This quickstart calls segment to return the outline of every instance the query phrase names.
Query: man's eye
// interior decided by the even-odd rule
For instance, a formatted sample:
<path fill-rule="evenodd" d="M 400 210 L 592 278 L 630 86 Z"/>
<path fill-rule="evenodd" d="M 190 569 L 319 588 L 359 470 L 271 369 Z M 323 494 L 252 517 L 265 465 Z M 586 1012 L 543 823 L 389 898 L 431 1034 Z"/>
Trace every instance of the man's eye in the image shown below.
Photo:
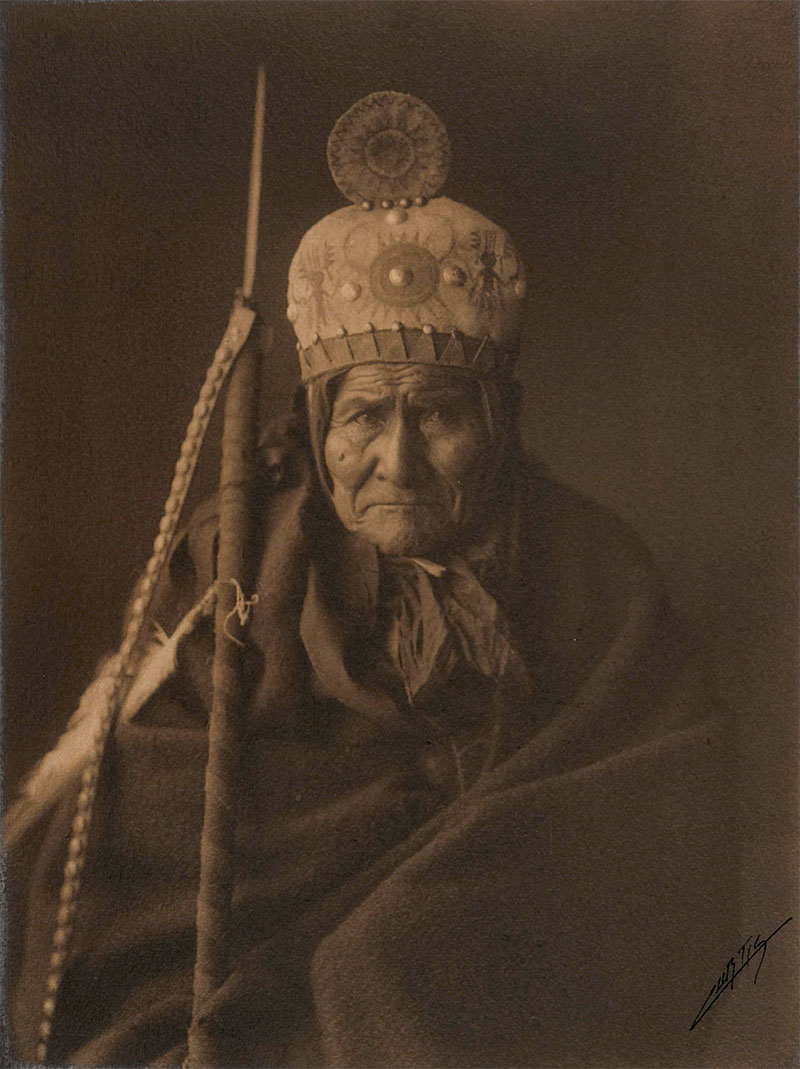
<path fill-rule="evenodd" d="M 440 426 L 449 425 L 455 422 L 457 418 L 456 413 L 452 410 L 445 407 L 438 407 L 427 411 L 423 416 L 423 423 L 435 426 Z"/>
<path fill-rule="evenodd" d="M 359 426 L 368 428 L 377 426 L 380 422 L 380 417 L 378 413 L 370 410 L 364 410 L 357 413 L 351 418 L 351 422 Z"/>

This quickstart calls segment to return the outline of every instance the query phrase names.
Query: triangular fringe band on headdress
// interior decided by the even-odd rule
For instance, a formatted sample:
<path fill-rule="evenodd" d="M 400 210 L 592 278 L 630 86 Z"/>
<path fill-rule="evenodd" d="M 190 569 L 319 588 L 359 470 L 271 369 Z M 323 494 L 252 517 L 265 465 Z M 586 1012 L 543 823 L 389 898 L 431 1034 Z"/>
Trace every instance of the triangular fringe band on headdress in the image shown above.
<path fill-rule="evenodd" d="M 396 329 L 342 335 L 331 338 L 319 339 L 310 346 L 299 351 L 303 382 L 338 369 L 344 371 L 353 365 L 373 362 L 438 364 L 466 368 L 482 376 L 511 374 L 516 355 L 514 351 L 500 349 L 489 337 L 478 338 L 454 332 L 446 333 L 398 325 Z"/>

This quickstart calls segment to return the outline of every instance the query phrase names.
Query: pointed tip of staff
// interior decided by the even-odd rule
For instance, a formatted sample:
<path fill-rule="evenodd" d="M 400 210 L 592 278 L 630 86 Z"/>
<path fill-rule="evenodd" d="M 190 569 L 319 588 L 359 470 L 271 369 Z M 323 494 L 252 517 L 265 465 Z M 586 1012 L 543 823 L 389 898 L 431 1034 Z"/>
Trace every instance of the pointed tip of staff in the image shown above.
<path fill-rule="evenodd" d="M 255 276 L 259 207 L 262 176 L 262 163 L 265 110 L 265 64 L 261 63 L 258 68 L 255 105 L 248 204 L 248 213 L 246 233 L 244 269 L 242 291 L 245 300 L 252 297 Z"/>
<path fill-rule="evenodd" d="M 257 67 L 256 90 L 256 121 L 258 122 L 260 113 L 260 120 L 263 124 L 263 116 L 265 96 L 266 76 L 266 65 L 262 63 Z"/>

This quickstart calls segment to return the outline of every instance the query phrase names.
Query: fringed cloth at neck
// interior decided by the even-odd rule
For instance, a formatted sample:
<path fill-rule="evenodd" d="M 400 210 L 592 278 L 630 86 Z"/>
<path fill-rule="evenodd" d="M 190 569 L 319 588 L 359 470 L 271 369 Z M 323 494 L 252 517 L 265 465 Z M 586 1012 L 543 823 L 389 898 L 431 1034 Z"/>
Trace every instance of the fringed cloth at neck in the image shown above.
<path fill-rule="evenodd" d="M 505 619 L 493 597 L 485 590 L 462 557 L 454 556 L 446 567 L 421 558 L 384 558 L 381 563 L 381 611 L 384 616 L 387 653 L 402 679 L 409 705 L 424 701 L 431 692 L 447 683 L 457 665 L 461 663 L 500 685 L 527 680 L 527 672 L 521 658 L 511 644 Z"/>

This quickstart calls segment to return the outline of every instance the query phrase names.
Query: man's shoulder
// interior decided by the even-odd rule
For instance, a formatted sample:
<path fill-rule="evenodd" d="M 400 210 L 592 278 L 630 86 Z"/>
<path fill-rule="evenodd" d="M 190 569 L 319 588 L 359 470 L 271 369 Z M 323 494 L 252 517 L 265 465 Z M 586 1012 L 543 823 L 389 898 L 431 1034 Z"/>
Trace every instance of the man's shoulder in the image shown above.
<path fill-rule="evenodd" d="M 591 670 L 622 637 L 654 635 L 680 626 L 668 600 L 660 572 L 644 543 L 632 527 L 608 508 L 553 478 L 536 464 L 526 461 L 520 465 L 519 515 L 511 562 L 515 610 L 528 638 L 530 653 L 541 675 L 561 679 L 566 690 L 570 689 L 569 679 L 578 679 Z"/>
<path fill-rule="evenodd" d="M 659 572 L 651 553 L 632 525 L 605 505 L 555 478 L 538 463 L 526 457 L 520 461 L 521 482 L 520 507 L 524 536 L 532 561 L 547 561 L 550 567 L 576 568 L 605 578 L 607 582 L 622 582 L 628 577 L 647 577 L 656 582 Z"/>

